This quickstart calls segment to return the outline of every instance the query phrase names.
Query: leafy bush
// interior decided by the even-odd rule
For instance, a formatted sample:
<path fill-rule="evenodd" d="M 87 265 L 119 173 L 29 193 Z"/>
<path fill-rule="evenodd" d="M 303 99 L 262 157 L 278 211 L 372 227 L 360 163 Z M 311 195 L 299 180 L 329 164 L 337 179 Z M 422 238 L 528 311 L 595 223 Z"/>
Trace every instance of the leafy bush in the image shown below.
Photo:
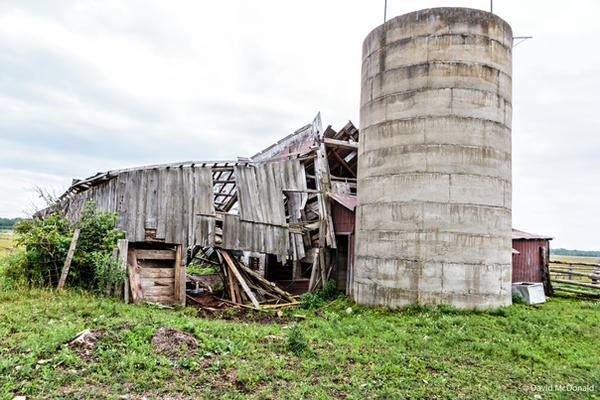
<path fill-rule="evenodd" d="M 5 254 L 6 255 L 0 257 L 0 289 L 7 290 L 16 288 L 26 283 L 23 272 L 25 267 L 25 253 L 22 251 L 18 251 Z"/>
<path fill-rule="evenodd" d="M 309 292 L 305 293 L 300 296 L 300 301 L 303 308 L 314 308 L 322 305 L 325 301 L 334 299 L 338 296 L 339 292 L 335 280 L 330 280 L 325 283 L 322 289 L 317 290 L 313 292 Z"/>
<path fill-rule="evenodd" d="M 118 239 L 124 236 L 116 227 L 116 213 L 97 212 L 94 201 L 86 202 L 79 223 L 75 226 L 59 213 L 54 214 L 43 219 L 37 218 L 22 220 L 15 226 L 17 244 L 25 250 L 21 257 L 10 260 L 4 269 L 4 273 L 17 280 L 22 280 L 44 286 L 55 286 L 58 281 L 73 235 L 75 227 L 80 227 L 80 234 L 70 268 L 67 282 L 71 285 L 94 290 L 103 290 L 110 284 L 124 278 L 124 273 L 118 268 L 117 261 L 110 257 Z"/>
<path fill-rule="evenodd" d="M 56 284 L 70 244 L 73 230 L 67 220 L 56 214 L 42 220 L 38 218 L 24 220 L 15 225 L 17 236 L 16 242 L 21 247 L 25 248 L 24 259 L 19 268 L 14 269 L 14 273 L 21 273 L 23 279 L 35 284 L 44 285 Z"/>

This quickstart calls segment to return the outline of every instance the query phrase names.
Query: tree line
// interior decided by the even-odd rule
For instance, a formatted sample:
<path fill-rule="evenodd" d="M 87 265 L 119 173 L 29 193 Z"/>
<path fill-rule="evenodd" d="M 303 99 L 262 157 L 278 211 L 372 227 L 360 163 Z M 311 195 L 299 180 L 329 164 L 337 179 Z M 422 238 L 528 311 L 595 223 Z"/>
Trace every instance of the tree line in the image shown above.
<path fill-rule="evenodd" d="M 13 219 L 5 218 L 0 218 L 0 229 L 12 229 L 16 223 L 20 221 L 22 219 L 20 218 L 11 218 Z"/>
<path fill-rule="evenodd" d="M 549 252 L 553 255 L 571 256 L 594 257 L 600 257 L 600 251 L 594 251 L 576 250 L 572 250 L 561 248 L 555 249 L 551 248 Z"/>

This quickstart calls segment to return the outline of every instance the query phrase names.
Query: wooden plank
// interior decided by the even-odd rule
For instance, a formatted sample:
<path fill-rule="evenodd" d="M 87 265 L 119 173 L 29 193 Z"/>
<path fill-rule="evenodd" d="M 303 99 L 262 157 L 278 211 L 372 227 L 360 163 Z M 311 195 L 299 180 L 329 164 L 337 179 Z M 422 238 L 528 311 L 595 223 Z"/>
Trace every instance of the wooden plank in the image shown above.
<path fill-rule="evenodd" d="M 273 304 L 262 305 L 261 307 L 264 309 L 273 309 L 286 307 L 299 306 L 300 303 L 296 302 L 292 303 L 289 303 Z"/>
<path fill-rule="evenodd" d="M 119 256 L 121 262 L 120 267 L 126 274 L 127 272 L 128 247 L 128 241 L 125 239 L 119 239 L 117 242 L 118 254 L 118 258 Z M 129 281 L 126 276 L 123 282 L 122 288 L 123 292 L 123 298 L 125 303 L 129 303 Z"/>
<path fill-rule="evenodd" d="M 314 250 L 312 263 L 312 267 L 311 274 L 309 282 L 309 292 L 312 292 L 315 288 L 318 274 L 319 262 L 319 254 L 320 250 L 319 248 L 315 248 Z"/>
<path fill-rule="evenodd" d="M 135 241 L 139 242 L 143 242 L 145 238 L 145 213 L 146 207 L 147 187 L 147 183 L 148 175 L 146 170 L 140 170 L 137 174 L 137 202 L 135 210 L 135 217 L 134 221 L 135 225 Z"/>
<path fill-rule="evenodd" d="M 554 290 L 558 290 L 567 292 L 580 294 L 592 297 L 600 297 L 600 293 L 598 292 L 593 292 L 585 291 L 558 286 L 554 285 L 553 288 Z"/>
<path fill-rule="evenodd" d="M 143 298 L 143 293 L 141 289 L 139 274 L 140 268 L 137 263 L 136 253 L 136 249 L 128 249 L 128 264 L 129 279 L 131 294 L 131 298 L 134 303 L 139 303 Z"/>
<path fill-rule="evenodd" d="M 329 138 L 324 138 L 324 142 L 327 147 L 337 148 L 341 149 L 354 150 L 358 151 L 358 142 L 346 141 Z"/>
<path fill-rule="evenodd" d="M 315 178 L 316 189 L 322 192 L 317 195 L 317 197 L 319 204 L 319 211 L 320 219 L 326 222 L 326 229 L 319 229 L 319 236 L 325 236 L 327 246 L 332 248 L 336 248 L 335 235 L 332 218 L 331 217 L 331 207 L 329 198 L 324 193 L 331 191 L 329 164 L 327 159 L 325 145 L 322 139 L 323 135 L 319 132 L 319 138 L 320 142 L 319 147 L 317 150 L 317 157 L 314 162 Z M 315 129 L 321 130 L 317 126 Z M 320 245 L 319 247 L 325 247 Z"/>
<path fill-rule="evenodd" d="M 212 171 L 208 168 L 197 168 L 194 178 L 195 182 L 194 203 L 193 210 L 194 214 L 193 243 L 205 247 L 210 247 L 214 246 L 215 230 L 215 221 L 216 217 L 213 193 Z"/>
<path fill-rule="evenodd" d="M 175 275 L 175 268 L 141 268 L 139 275 L 141 279 L 152 278 L 165 278 L 169 279 L 173 282 Z"/>
<path fill-rule="evenodd" d="M 580 271 L 589 271 L 591 272 L 597 269 L 595 267 L 575 266 L 574 264 L 569 264 L 571 265 L 564 264 L 566 265 L 550 265 L 549 268 L 552 269 L 564 269 Z"/>
<path fill-rule="evenodd" d="M 181 243 L 181 234 L 180 230 L 181 226 L 181 196 L 182 194 L 180 190 L 182 185 L 181 180 L 181 168 L 168 169 L 169 189 L 166 214 L 167 221 L 165 241 L 168 243 Z"/>
<path fill-rule="evenodd" d="M 168 173 L 166 168 L 162 168 L 157 171 L 158 173 L 157 198 L 157 215 L 156 238 L 159 239 L 165 239 L 166 235 L 167 217 L 167 203 L 169 194 L 167 184 L 168 186 Z"/>
<path fill-rule="evenodd" d="M 231 272 L 228 267 L 227 270 L 228 281 L 229 287 L 231 300 L 234 302 L 237 302 L 234 286 L 232 272 Z"/>
<path fill-rule="evenodd" d="M 324 285 L 327 280 L 327 267 L 326 263 L 325 250 L 324 248 L 320 248 L 319 255 L 320 264 L 321 280 L 322 284 Z"/>
<path fill-rule="evenodd" d="M 143 299 L 149 302 L 156 303 L 164 304 L 171 303 L 175 303 L 173 296 L 163 295 L 155 295 L 151 296 L 148 296 L 150 297 Z"/>
<path fill-rule="evenodd" d="M 68 250 L 67 256 L 61 273 L 57 287 L 57 290 L 62 290 L 67 278 L 71 263 L 74 253 L 79 236 L 80 232 L 80 228 L 76 228 L 74 231 L 70 246 Z"/>
<path fill-rule="evenodd" d="M 591 279 L 600 279 L 600 274 L 592 274 L 588 273 L 578 272 L 567 270 L 550 268 L 550 275 L 553 276 L 558 276 L 571 275 L 578 276 L 587 277 Z"/>
<path fill-rule="evenodd" d="M 140 249 L 136 251 L 136 255 L 138 260 L 145 260 L 143 259 L 152 260 L 176 260 L 176 250 L 148 250 Z"/>
<path fill-rule="evenodd" d="M 127 180 L 128 178 L 126 189 L 127 203 L 128 205 L 126 210 L 127 216 L 126 220 L 127 222 L 125 229 L 127 233 L 127 239 L 132 242 L 136 242 L 136 228 L 138 187 L 139 181 L 139 171 L 134 171 L 127 174 Z"/>
<path fill-rule="evenodd" d="M 148 300 L 149 297 L 156 296 L 172 296 L 175 301 L 176 301 L 174 294 L 174 286 L 150 286 L 148 287 L 142 287 L 143 298 Z"/>
<path fill-rule="evenodd" d="M 354 171 L 340 155 L 334 150 L 333 149 L 330 153 L 334 155 L 334 156 L 338 161 L 352 176 L 352 177 L 356 178 L 356 174 Z"/>
<path fill-rule="evenodd" d="M 258 302 L 238 270 L 237 269 L 234 262 L 231 257 L 227 251 L 219 251 L 229 266 L 234 275 L 242 287 L 244 291 L 256 309 L 260 309 L 260 306 Z"/>
<path fill-rule="evenodd" d="M 174 288 L 174 281 L 173 277 L 143 277 L 140 272 L 140 279 L 141 287 L 144 288 L 152 287 L 154 286 L 167 287 L 169 286 Z M 144 269 L 142 267 L 142 272 Z"/>
<path fill-rule="evenodd" d="M 157 229 L 158 221 L 158 211 L 159 179 L 159 173 L 157 169 L 152 169 L 146 171 L 147 190 L 144 214 L 144 229 Z"/>
<path fill-rule="evenodd" d="M 595 263 L 575 262 L 566 262 L 555 260 L 550 260 L 550 264 L 554 264 L 571 265 L 575 266 L 580 265 L 585 266 L 600 267 L 600 265 L 599 263 Z"/>
<path fill-rule="evenodd" d="M 600 285 L 597 284 L 587 283 L 580 281 L 571 280 L 557 279 L 551 279 L 552 282 L 568 284 L 587 288 L 600 289 Z"/>
<path fill-rule="evenodd" d="M 183 169 L 182 206 L 182 235 L 183 233 L 181 244 L 183 249 L 187 249 L 192 244 L 195 218 L 194 203 L 195 190 L 194 169 L 193 167 L 187 167 Z"/>
<path fill-rule="evenodd" d="M 175 267 L 174 288 L 175 292 L 174 294 L 175 300 L 179 302 L 184 305 L 185 303 L 185 282 L 182 288 L 182 277 L 185 278 L 185 275 L 182 275 L 182 245 L 178 245 L 176 251 Z"/>
<path fill-rule="evenodd" d="M 261 276 L 256 272 L 248 268 L 242 264 L 238 263 L 240 269 L 244 271 L 244 272 L 263 284 L 264 285 L 280 295 L 285 298 L 286 298 L 292 302 L 298 302 L 289 293 L 280 288 L 275 284 L 267 280 Z"/>
<path fill-rule="evenodd" d="M 115 204 L 117 215 L 117 227 L 121 230 L 125 230 L 126 228 L 127 210 L 128 208 L 126 196 L 126 190 L 127 180 L 125 175 L 120 175 L 116 177 L 115 190 Z"/>
<path fill-rule="evenodd" d="M 145 259 L 147 260 L 139 261 L 137 262 L 141 265 L 139 266 L 142 267 L 146 269 L 159 268 L 173 268 L 173 260 L 151 260 Z"/>

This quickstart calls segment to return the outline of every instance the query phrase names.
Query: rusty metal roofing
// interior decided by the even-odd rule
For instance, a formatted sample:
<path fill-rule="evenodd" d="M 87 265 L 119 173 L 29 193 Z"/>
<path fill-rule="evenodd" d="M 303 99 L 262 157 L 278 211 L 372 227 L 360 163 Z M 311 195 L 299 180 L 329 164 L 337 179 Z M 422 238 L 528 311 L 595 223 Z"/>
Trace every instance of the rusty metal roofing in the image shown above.
<path fill-rule="evenodd" d="M 529 240 L 551 240 L 554 238 L 547 236 L 529 233 L 512 228 L 512 239 L 514 240 L 518 239 Z"/>
<path fill-rule="evenodd" d="M 356 196 L 348 194 L 340 194 L 328 192 L 328 196 L 351 211 L 354 211 L 355 208 L 357 203 L 357 199 Z"/>

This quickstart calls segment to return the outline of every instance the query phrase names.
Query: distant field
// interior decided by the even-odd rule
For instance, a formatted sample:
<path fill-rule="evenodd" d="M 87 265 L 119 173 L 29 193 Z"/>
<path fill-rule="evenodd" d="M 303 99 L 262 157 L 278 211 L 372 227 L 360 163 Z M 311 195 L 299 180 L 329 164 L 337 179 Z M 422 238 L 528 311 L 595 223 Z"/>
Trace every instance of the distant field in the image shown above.
<path fill-rule="evenodd" d="M 571 256 L 551 255 L 549 260 L 556 260 L 564 262 L 575 262 L 596 263 L 600 263 L 600 257 L 593 257 Z"/>
<path fill-rule="evenodd" d="M 5 254 L 9 252 L 8 248 L 14 248 L 15 245 L 14 240 L 14 235 L 12 231 L 8 230 L 0 230 L 0 256 Z"/>

